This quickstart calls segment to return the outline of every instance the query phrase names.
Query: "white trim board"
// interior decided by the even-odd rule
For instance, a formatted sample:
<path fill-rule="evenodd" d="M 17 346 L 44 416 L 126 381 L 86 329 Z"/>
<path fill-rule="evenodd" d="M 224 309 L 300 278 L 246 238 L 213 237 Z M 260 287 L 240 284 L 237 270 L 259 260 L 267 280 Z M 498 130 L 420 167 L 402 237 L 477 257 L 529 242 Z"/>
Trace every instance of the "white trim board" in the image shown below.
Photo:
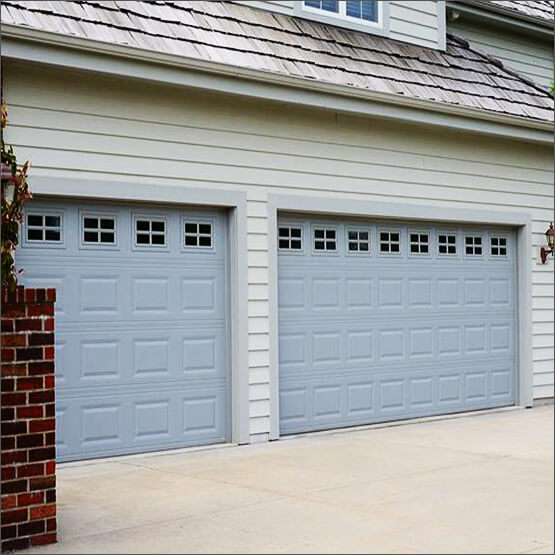
<path fill-rule="evenodd" d="M 126 182 L 95 180 L 81 180 L 40 176 L 36 176 L 31 179 L 34 197 L 60 197 L 75 199 L 133 202 L 147 202 L 151 204 L 180 204 L 209 206 L 229 208 L 229 248 L 231 353 L 230 359 L 231 369 L 231 442 L 237 444 L 246 444 L 250 442 L 249 421 L 248 331 L 247 232 L 247 194 L 243 192 L 176 186 L 150 185 Z"/>
<path fill-rule="evenodd" d="M 509 226 L 516 228 L 517 246 L 518 349 L 517 356 L 517 393 L 516 404 L 530 408 L 533 404 L 533 367 L 531 310 L 532 288 L 531 282 L 532 270 L 532 229 L 530 215 L 519 212 L 494 212 L 476 209 L 442 208 L 440 215 L 437 207 L 416 206 L 402 203 L 382 203 L 373 201 L 342 199 L 326 197 L 311 197 L 309 204 L 305 197 L 297 195 L 269 194 L 267 203 L 268 217 L 269 294 L 269 319 L 270 341 L 269 356 L 270 378 L 270 440 L 279 439 L 279 355 L 278 272 L 277 235 L 278 211 L 301 214 L 334 215 L 434 222 Z"/>

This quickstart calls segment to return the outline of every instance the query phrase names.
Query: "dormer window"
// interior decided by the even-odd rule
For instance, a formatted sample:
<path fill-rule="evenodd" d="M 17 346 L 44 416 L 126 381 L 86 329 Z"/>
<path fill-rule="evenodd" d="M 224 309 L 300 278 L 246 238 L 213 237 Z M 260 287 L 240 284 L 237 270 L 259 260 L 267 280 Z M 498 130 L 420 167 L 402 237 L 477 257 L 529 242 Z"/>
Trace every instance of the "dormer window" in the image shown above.
<path fill-rule="evenodd" d="M 336 17 L 345 20 L 365 24 L 375 25 L 379 24 L 379 2 L 376 0 L 305 0 L 303 3 L 303 9 L 309 12 Z"/>

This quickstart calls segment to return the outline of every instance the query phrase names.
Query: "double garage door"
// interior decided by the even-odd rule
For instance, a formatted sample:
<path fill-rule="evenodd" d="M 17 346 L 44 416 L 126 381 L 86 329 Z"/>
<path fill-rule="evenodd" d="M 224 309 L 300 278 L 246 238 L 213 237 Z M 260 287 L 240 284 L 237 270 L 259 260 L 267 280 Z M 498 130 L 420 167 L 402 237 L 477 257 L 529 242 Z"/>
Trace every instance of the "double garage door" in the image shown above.
<path fill-rule="evenodd" d="M 515 240 L 511 230 L 399 222 L 282 216 L 278 225 L 280 430 L 285 434 L 514 404 L 515 397 L 516 265 Z M 230 397 L 227 218 L 223 212 L 175 207 L 31 200 L 27 208 L 17 263 L 24 272 L 22 282 L 31 287 L 54 286 L 58 290 L 56 349 L 58 459 L 71 460 L 230 441 Z"/>
<path fill-rule="evenodd" d="M 26 210 L 22 241 L 17 258 L 18 267 L 24 270 L 22 282 L 31 287 L 52 286 L 57 288 L 57 439 L 58 459 L 71 460 L 227 441 L 229 437 L 229 384 L 226 215 L 218 212 L 110 204 L 30 201 Z"/>
<path fill-rule="evenodd" d="M 513 233 L 507 230 L 419 224 L 409 225 L 405 222 L 327 219 L 282 216 L 278 225 L 280 430 L 285 434 L 445 413 L 488 408 L 513 404 L 515 397 L 515 334 L 516 322 L 515 283 L 516 253 Z"/>

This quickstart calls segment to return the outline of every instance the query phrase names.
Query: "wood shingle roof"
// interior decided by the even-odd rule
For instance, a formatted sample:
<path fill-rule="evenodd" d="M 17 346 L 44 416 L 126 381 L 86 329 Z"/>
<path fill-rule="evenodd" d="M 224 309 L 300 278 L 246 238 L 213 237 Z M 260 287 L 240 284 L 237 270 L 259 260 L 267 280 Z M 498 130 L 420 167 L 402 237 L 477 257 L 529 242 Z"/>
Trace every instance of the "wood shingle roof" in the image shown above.
<path fill-rule="evenodd" d="M 223 1 L 130 1 L 118 0 L 62 1 L 2 0 L 2 24 L 10 24 L 200 60 L 284 75 L 304 80 L 319 81 L 415 99 L 419 99 L 541 121 L 553 121 L 553 97 L 541 87 L 504 68 L 501 62 L 474 50 L 465 41 L 449 35 L 446 52 L 417 46 L 365 33 Z"/>

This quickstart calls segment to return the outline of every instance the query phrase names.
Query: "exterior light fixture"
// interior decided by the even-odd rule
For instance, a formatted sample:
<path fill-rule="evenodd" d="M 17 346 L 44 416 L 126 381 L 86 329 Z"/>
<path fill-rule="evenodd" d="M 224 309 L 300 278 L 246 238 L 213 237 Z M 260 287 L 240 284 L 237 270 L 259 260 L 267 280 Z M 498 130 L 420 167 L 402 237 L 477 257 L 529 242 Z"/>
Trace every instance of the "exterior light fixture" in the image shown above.
<path fill-rule="evenodd" d="M 2 164 L 1 168 L 1 172 L 2 194 L 6 200 L 7 204 L 11 205 L 14 199 L 15 187 L 16 178 L 11 174 L 11 171 L 7 164 Z"/>
<path fill-rule="evenodd" d="M 540 251 L 540 255 L 542 264 L 546 264 L 549 254 L 554 255 L 554 235 L 555 233 L 553 223 L 551 222 L 549 227 L 545 234 L 547 244 L 541 247 Z"/>

